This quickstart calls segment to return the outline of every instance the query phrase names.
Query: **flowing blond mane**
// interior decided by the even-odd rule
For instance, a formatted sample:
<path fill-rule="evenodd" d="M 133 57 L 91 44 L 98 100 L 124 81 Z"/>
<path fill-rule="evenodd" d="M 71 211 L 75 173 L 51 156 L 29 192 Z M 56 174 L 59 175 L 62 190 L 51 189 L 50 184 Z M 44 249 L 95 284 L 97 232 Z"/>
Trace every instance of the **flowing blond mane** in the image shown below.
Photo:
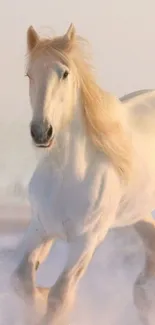
<path fill-rule="evenodd" d="M 128 137 L 123 115 L 123 106 L 121 102 L 113 96 L 100 88 L 95 80 L 92 67 L 90 64 L 83 47 L 87 42 L 82 38 L 74 35 L 74 37 L 70 38 L 66 35 L 49 39 L 39 39 L 36 45 L 31 52 L 29 58 L 31 60 L 35 59 L 37 55 L 46 53 L 54 55 L 60 60 L 68 66 L 72 66 L 77 74 L 78 81 L 80 82 L 83 106 L 83 114 L 87 130 L 95 146 L 108 157 L 117 170 L 120 175 L 124 179 L 129 179 L 132 168 L 131 164 L 132 156 L 131 150 L 132 152 L 131 144 Z"/>

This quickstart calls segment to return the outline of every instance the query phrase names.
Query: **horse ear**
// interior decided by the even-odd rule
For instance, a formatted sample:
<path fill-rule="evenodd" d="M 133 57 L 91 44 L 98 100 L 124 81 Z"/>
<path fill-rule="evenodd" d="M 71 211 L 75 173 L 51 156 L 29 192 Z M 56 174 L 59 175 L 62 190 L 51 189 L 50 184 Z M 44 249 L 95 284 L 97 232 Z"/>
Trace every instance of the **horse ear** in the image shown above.
<path fill-rule="evenodd" d="M 73 42 L 75 40 L 76 36 L 76 30 L 74 25 L 72 24 L 74 23 L 71 23 L 65 35 L 65 37 L 66 37 L 68 41 Z"/>
<path fill-rule="evenodd" d="M 27 42 L 28 50 L 30 51 L 34 50 L 33 49 L 39 41 L 39 37 L 37 33 L 32 26 L 30 26 L 27 31 Z"/>

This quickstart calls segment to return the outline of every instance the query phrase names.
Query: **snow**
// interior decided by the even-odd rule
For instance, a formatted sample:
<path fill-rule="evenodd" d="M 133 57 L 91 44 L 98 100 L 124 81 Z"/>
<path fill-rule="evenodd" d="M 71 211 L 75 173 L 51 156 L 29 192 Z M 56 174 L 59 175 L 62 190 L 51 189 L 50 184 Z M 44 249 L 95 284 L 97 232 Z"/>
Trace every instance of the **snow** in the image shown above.
<path fill-rule="evenodd" d="M 110 231 L 103 244 L 98 248 L 90 265 L 84 277 L 80 283 L 75 304 L 74 309 L 71 315 L 71 325 L 103 325 L 134 325 L 141 325 L 137 313 L 133 303 L 132 293 L 134 281 L 141 270 L 144 262 L 144 254 L 142 245 L 140 240 L 132 227 L 129 227 Z M 9 228 L 9 222 L 4 230 L 1 231 L 0 244 L 0 324 L 7 325 L 21 325 L 25 325 L 29 324 L 27 317 L 29 315 L 31 306 L 18 297 L 10 285 L 10 276 L 14 265 L 13 254 L 26 226 L 24 223 L 19 229 L 16 215 L 17 209 L 12 207 L 12 219 L 16 220 L 14 225 L 14 229 Z M 49 256 L 37 273 L 37 282 L 39 285 L 50 286 L 55 282 L 65 263 L 68 246 L 59 240 L 51 251 Z M 27 215 L 25 209 L 23 206 L 23 215 Z M 4 211 L 0 209 L 1 215 Z"/>

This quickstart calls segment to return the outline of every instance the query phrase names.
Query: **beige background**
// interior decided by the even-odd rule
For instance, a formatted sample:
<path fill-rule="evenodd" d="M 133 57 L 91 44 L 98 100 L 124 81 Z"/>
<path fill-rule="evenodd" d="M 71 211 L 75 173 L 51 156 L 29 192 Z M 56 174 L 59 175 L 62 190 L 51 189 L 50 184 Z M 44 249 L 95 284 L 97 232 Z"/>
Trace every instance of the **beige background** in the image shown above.
<path fill-rule="evenodd" d="M 30 118 L 30 110 L 28 96 L 28 82 L 24 76 L 25 57 L 26 45 L 26 33 L 27 27 L 31 24 L 44 34 L 63 33 L 68 27 L 71 21 L 75 24 L 78 33 L 87 38 L 90 42 L 92 49 L 97 78 L 103 87 L 119 96 L 134 90 L 138 89 L 155 87 L 155 4 L 154 0 L 79 0 L 25 0 L 0 0 L 0 59 L 0 119 L 1 123 L 0 134 L 0 148 L 1 152 L 0 161 L 0 190 L 4 189 L 12 183 L 20 183 L 22 181 L 26 183 L 34 167 L 35 162 L 30 142 L 28 126 Z"/>

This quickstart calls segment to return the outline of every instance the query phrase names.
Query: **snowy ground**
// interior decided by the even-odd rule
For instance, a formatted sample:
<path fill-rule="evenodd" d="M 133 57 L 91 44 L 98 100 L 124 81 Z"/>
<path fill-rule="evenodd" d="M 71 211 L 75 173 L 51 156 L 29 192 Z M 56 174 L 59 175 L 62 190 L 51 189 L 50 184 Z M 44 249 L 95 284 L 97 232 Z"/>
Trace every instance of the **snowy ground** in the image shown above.
<path fill-rule="evenodd" d="M 133 284 L 144 263 L 144 254 L 141 242 L 132 227 L 110 231 L 104 242 L 97 250 L 85 276 L 80 283 L 74 310 L 71 316 L 71 320 L 70 325 L 142 325 L 138 318 L 136 310 L 133 304 L 132 292 L 133 288 Z M 29 209 L 25 207 L 25 187 L 34 168 L 36 161 L 27 138 L 27 133 L 22 130 L 28 129 L 22 125 L 21 128 L 22 143 L 13 130 L 17 127 L 10 128 L 12 141 L 11 146 L 11 159 L 8 158 L 10 154 L 10 146 L 5 146 L 4 154 L 0 158 L 0 264 L 0 325 L 31 325 L 27 320 L 27 315 L 30 314 L 30 307 L 25 305 L 11 290 L 9 282 L 12 266 L 11 256 L 26 227 L 30 213 Z M 37 279 L 38 283 L 42 285 L 52 285 L 55 281 L 62 269 L 65 262 L 67 247 L 64 243 L 59 242 L 53 250 L 44 265 L 38 270 Z M 2 141 L 0 136 L 0 147 Z M 22 155 L 15 154 L 22 152 Z"/>
<path fill-rule="evenodd" d="M 111 231 L 104 242 L 97 250 L 92 262 L 89 267 L 87 272 L 80 284 L 74 310 L 71 316 L 71 325 L 135 325 L 141 325 L 137 313 L 133 304 L 132 294 L 133 284 L 136 277 L 143 265 L 144 259 L 143 249 L 140 241 L 133 229 L 131 227 Z M 10 257 L 22 235 L 26 222 L 19 223 L 18 219 L 19 215 L 26 216 L 28 211 L 11 207 L 0 208 L 0 213 L 4 216 L 1 229 L 0 240 L 0 325 L 29 325 L 26 321 L 26 314 L 25 307 L 20 300 L 10 289 L 9 282 L 9 278 L 11 271 L 11 259 Z M 67 247 L 63 242 L 58 242 L 47 260 L 39 270 L 37 276 L 38 283 L 42 285 L 51 285 L 55 281 L 65 262 Z M 11 211 L 11 220 L 9 217 L 7 224 L 5 221 Z"/>

